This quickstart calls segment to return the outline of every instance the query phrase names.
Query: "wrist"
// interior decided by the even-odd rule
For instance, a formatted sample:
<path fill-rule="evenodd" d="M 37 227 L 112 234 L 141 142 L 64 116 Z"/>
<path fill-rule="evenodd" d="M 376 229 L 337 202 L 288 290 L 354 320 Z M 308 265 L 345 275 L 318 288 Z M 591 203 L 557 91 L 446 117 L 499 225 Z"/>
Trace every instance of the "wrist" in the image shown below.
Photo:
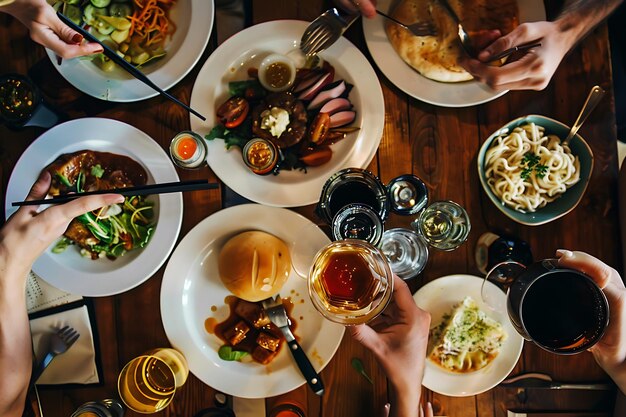
<path fill-rule="evenodd" d="M 417 417 L 419 412 L 419 408 L 421 393 L 421 384 L 414 381 L 410 383 L 398 383 L 390 380 L 392 387 L 392 399 L 390 413 L 391 417 Z"/>

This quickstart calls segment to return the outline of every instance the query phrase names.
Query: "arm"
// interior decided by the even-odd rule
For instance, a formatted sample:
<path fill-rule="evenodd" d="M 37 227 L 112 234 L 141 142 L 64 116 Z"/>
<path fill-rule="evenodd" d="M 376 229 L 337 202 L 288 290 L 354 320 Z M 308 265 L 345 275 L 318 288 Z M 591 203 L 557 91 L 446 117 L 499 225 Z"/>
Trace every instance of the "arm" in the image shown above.
<path fill-rule="evenodd" d="M 590 276 L 602 289 L 608 300 L 610 309 L 609 324 L 602 339 L 595 345 L 589 349 L 592 353 L 596 361 L 613 380 L 622 392 L 626 394 L 626 289 L 623 281 L 617 271 L 599 260 L 583 252 L 573 252 L 565 250 L 558 250 L 557 254 L 561 266 L 578 270 Z"/>
<path fill-rule="evenodd" d="M 32 355 L 31 338 L 26 307 L 25 292 L 26 278 L 33 262 L 53 241 L 63 233 L 72 219 L 81 214 L 104 206 L 122 202 L 124 197 L 114 194 L 107 194 L 80 198 L 66 204 L 51 207 L 38 213 L 36 206 L 23 206 L 11 217 L 0 231 L 0 376 L 0 393 L 0 415 L 9 417 L 22 415 L 24 405 L 32 369 Z M 26 199 L 32 200 L 44 198 L 50 185 L 50 175 L 46 170 L 34 185 Z"/>
<path fill-rule="evenodd" d="M 479 53 L 477 59 L 462 56 L 458 62 L 478 80 L 497 90 L 526 89 L 542 90 L 546 87 L 564 56 L 571 49 L 595 27 L 606 18 L 621 4 L 622 0 L 567 0 L 562 11 L 554 21 L 535 22 L 522 24 L 510 33 L 497 39 Z M 509 48 L 537 41 L 541 42 L 543 46 L 529 51 L 518 60 L 499 67 L 487 65 L 491 57 Z"/>
<path fill-rule="evenodd" d="M 0 12 L 4 12 L 12 15 L 28 28 L 31 38 L 36 42 L 52 50 L 58 55 L 64 58 L 69 58 L 103 52 L 103 48 L 99 45 L 94 43 L 82 43 L 83 37 L 65 24 L 58 18 L 54 9 L 44 0 L 17 0 L 7 1 L 0 0 Z"/>
<path fill-rule="evenodd" d="M 426 312 L 417 307 L 405 282 L 395 276 L 393 298 L 390 304 L 382 314 L 371 323 L 355 326 L 349 328 L 351 335 L 373 353 L 386 374 L 392 386 L 392 398 L 391 415 L 397 417 L 417 417 L 420 409 L 421 383 L 423 378 L 430 321 L 430 315 Z M 432 416 L 432 407 L 428 404 L 426 416 Z"/>

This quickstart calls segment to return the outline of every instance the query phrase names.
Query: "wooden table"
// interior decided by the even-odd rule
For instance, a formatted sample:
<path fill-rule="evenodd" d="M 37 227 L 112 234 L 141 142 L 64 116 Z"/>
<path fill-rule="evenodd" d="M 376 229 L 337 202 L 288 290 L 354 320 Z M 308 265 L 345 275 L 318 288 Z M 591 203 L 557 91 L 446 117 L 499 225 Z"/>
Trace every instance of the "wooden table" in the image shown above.
<path fill-rule="evenodd" d="M 438 277 L 455 273 L 478 274 L 474 259 L 474 248 L 479 235 L 488 230 L 506 232 L 519 236 L 530 243 L 536 258 L 551 257 L 557 248 L 584 250 L 621 269 L 617 209 L 617 163 L 615 122 L 607 29 L 603 24 L 565 59 L 547 89 L 540 92 L 513 92 L 484 105 L 459 109 L 436 107 L 411 98 L 397 88 L 378 72 L 384 95 L 386 115 L 384 132 L 377 155 L 368 168 L 385 182 L 401 173 L 413 173 L 426 181 L 432 199 L 452 199 L 464 206 L 471 216 L 472 230 L 468 242 L 453 252 L 432 251 L 426 270 L 409 284 L 413 290 Z M 590 88 L 594 83 L 602 86 L 610 92 L 580 131 L 593 149 L 595 164 L 590 185 L 580 205 L 565 217 L 544 226 L 528 227 L 512 222 L 494 207 L 481 189 L 476 171 L 476 156 L 480 145 L 494 130 L 513 118 L 530 113 L 542 114 L 570 124 L 574 119 Z M 116 296 L 94 299 L 105 383 L 100 387 L 40 389 L 46 417 L 67 416 L 80 404 L 86 401 L 116 396 L 117 373 L 128 360 L 151 348 L 168 345 L 159 314 L 159 291 L 164 267 L 150 279 L 133 290 Z M 186 112 L 159 97 L 136 103 L 108 103 L 84 95 L 67 83 L 54 69 L 41 48 L 30 40 L 26 31 L 18 22 L 6 16 L 0 16 L 0 72 L 28 73 L 43 90 L 48 100 L 73 118 L 93 116 L 117 119 L 142 129 L 165 148 L 175 133 L 189 127 L 189 118 Z M 308 416 L 370 416 L 382 408 L 388 397 L 388 385 L 371 354 L 346 334 L 336 355 L 322 373 L 326 386 L 324 398 L 315 397 L 305 386 L 277 398 L 267 398 L 268 406 L 282 399 L 296 400 L 305 406 Z M 613 402 L 613 392 L 534 391 L 518 392 L 510 389 L 496 388 L 474 397 L 452 398 L 425 390 L 424 399 L 433 402 L 436 414 L 454 417 L 505 417 L 507 409 L 542 410 L 591 410 L 609 415 Z M 531 371 L 547 372 L 557 379 L 568 381 L 609 380 L 588 353 L 569 357 L 551 355 L 527 342 L 514 372 Z M 311 20 L 329 5 L 321 0 L 257 0 L 252 3 L 252 18 L 255 23 L 284 18 Z M 158 415 L 189 416 L 212 404 L 214 391 L 191 375 L 170 406 Z M 15 132 L 0 127 L 0 150 L 2 183 L 4 191 L 13 166 L 23 151 L 43 131 L 34 127 Z M 185 211 L 180 239 L 201 220 L 222 208 L 224 189 L 184 194 Z M 185 103 L 189 101 L 196 74 L 213 49 L 210 45 L 193 71 L 170 91 Z M 350 365 L 351 357 L 361 357 L 374 380 L 373 386 L 357 375 Z M 360 25 L 356 24 L 345 34 L 369 57 Z M 215 177 L 209 168 L 196 171 L 178 171 L 182 179 Z M 392 215 L 386 227 L 406 227 L 411 219 Z M 312 216 L 312 206 L 295 209 L 307 216 Z"/>

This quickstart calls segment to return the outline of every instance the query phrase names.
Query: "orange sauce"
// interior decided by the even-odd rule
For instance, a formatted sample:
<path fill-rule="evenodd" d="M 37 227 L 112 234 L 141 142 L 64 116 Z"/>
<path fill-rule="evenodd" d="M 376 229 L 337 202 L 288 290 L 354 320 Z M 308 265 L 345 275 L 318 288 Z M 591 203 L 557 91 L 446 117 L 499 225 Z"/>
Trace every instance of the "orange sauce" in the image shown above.
<path fill-rule="evenodd" d="M 218 323 L 217 319 L 213 317 L 210 317 L 205 320 L 204 325 L 205 329 L 209 334 L 213 334 L 215 333 L 215 329 Z"/>
<path fill-rule="evenodd" d="M 181 138 L 176 145 L 176 151 L 178 155 L 182 160 L 186 160 L 191 158 L 195 153 L 198 146 L 195 140 L 188 136 L 184 136 L 186 137 Z"/>
<path fill-rule="evenodd" d="M 269 85 L 275 88 L 281 88 L 285 86 L 289 83 L 291 76 L 291 71 L 289 66 L 284 63 L 280 62 L 275 62 L 268 66 L 265 77 Z"/>

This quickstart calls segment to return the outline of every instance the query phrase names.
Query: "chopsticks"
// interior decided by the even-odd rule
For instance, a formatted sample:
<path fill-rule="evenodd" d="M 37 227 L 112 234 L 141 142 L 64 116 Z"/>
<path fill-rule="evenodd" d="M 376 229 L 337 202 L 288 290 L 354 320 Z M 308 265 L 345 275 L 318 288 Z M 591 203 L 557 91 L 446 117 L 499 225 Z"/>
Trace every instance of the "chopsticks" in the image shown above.
<path fill-rule="evenodd" d="M 50 198 L 48 199 L 13 202 L 11 206 L 26 206 L 46 204 L 62 204 L 84 196 L 104 194 L 120 194 L 124 196 L 133 196 L 192 191 L 214 189 L 218 188 L 218 184 L 214 183 L 210 183 L 205 179 L 201 180 L 195 180 L 165 183 L 106 190 L 101 190 L 71 194 Z"/>
<path fill-rule="evenodd" d="M 205 121 L 205 117 L 193 109 L 159 87 L 138 69 L 121 57 L 112 49 L 100 41 L 88 31 L 77 25 L 60 12 L 57 12 L 58 17 L 66 24 L 73 29 L 83 35 L 84 38 L 91 42 L 97 43 L 103 47 L 103 54 L 120 66 L 138 80 L 141 81 L 165 97 L 182 107 L 202 120 Z"/>

